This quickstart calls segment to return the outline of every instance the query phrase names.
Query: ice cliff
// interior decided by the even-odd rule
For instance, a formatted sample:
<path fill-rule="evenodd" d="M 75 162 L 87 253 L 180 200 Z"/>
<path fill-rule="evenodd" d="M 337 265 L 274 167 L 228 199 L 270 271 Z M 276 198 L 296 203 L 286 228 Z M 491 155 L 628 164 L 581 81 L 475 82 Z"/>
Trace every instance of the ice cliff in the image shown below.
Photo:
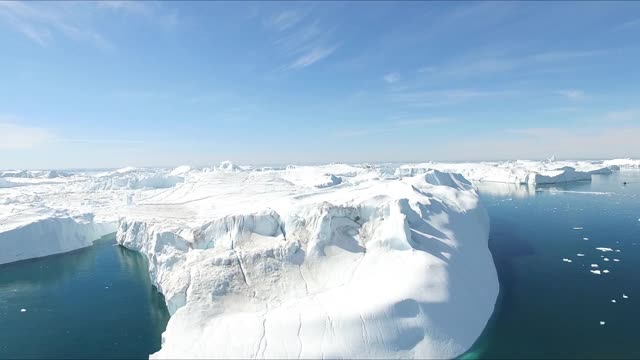
<path fill-rule="evenodd" d="M 237 172 L 213 172 L 194 174 L 188 183 L 147 201 L 139 201 L 119 223 L 117 239 L 120 244 L 139 251 L 149 257 L 151 278 L 165 297 L 172 316 L 163 337 L 162 349 L 152 358 L 335 358 L 376 357 L 449 358 L 459 355 L 469 348 L 482 331 L 492 312 L 498 291 L 496 272 L 487 245 L 489 224 L 486 212 L 479 203 L 475 188 L 461 176 L 432 171 L 402 180 L 360 168 L 345 166 L 291 167 L 283 171 Z"/>

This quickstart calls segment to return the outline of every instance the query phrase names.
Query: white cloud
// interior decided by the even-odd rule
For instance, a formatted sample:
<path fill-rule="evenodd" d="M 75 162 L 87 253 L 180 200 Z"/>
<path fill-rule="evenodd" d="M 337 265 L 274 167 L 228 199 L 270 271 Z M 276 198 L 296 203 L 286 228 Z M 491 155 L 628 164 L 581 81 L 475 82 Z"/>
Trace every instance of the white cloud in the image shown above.
<path fill-rule="evenodd" d="M 571 100 L 581 100 L 587 97 L 584 91 L 580 90 L 573 89 L 569 89 L 567 90 L 563 90 L 555 91 L 555 93 Z"/>
<path fill-rule="evenodd" d="M 384 76 L 383 75 L 383 80 L 388 83 L 391 84 L 396 82 L 400 80 L 400 78 L 399 74 L 395 73 L 389 73 Z"/>
<path fill-rule="evenodd" d="M 53 134 L 48 130 L 44 128 L 32 127 L 27 127 L 10 123 L 4 123 L 0 122 L 0 149 L 26 149 L 31 148 L 53 139 Z"/>
<path fill-rule="evenodd" d="M 310 50 L 296 59 L 288 68 L 294 69 L 303 68 L 311 65 L 324 59 L 329 56 L 335 51 L 336 47 L 315 47 Z"/>

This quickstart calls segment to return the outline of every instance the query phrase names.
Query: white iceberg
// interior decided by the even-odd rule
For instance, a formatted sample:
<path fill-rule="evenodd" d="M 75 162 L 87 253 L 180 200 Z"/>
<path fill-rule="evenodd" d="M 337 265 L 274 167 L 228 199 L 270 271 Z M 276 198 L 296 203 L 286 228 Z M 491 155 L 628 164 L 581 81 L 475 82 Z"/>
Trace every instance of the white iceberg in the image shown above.
<path fill-rule="evenodd" d="M 332 165 L 320 167 L 300 167 L 281 170 L 249 171 L 226 166 L 229 171 L 189 172 L 189 183 L 171 179 L 182 177 L 170 170 L 127 169 L 95 175 L 79 175 L 52 182 L 0 189 L 0 263 L 73 250 L 117 229 L 118 243 L 146 254 L 151 278 L 163 294 L 172 315 L 163 338 L 162 349 L 152 357 L 164 358 L 227 357 L 384 357 L 448 358 L 457 356 L 469 349 L 484 328 L 492 312 L 498 292 L 497 274 L 487 244 L 489 223 L 474 186 L 459 175 L 433 171 L 402 179 L 384 174 L 371 167 Z"/>

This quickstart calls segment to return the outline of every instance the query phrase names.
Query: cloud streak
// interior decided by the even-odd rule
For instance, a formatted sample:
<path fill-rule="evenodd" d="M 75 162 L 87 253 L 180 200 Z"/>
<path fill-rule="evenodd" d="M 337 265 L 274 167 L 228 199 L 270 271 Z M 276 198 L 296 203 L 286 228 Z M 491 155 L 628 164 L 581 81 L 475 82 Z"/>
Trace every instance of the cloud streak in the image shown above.
<path fill-rule="evenodd" d="M 48 129 L 36 127 L 27 127 L 11 123 L 6 123 L 0 122 L 0 150 L 29 149 L 53 139 L 53 134 Z"/>

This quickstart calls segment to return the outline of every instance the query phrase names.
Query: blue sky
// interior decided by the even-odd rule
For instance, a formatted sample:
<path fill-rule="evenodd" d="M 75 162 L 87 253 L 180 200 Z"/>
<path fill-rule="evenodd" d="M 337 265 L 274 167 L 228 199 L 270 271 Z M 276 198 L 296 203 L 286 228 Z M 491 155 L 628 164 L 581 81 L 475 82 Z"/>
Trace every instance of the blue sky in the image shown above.
<path fill-rule="evenodd" d="M 640 2 L 346 2 L 233 2 L 0 2 L 0 168 L 167 166 L 183 164 L 208 165 L 227 159 L 240 163 L 253 164 L 382 161 L 469 160 L 558 157 L 563 158 L 640 157 Z"/>

